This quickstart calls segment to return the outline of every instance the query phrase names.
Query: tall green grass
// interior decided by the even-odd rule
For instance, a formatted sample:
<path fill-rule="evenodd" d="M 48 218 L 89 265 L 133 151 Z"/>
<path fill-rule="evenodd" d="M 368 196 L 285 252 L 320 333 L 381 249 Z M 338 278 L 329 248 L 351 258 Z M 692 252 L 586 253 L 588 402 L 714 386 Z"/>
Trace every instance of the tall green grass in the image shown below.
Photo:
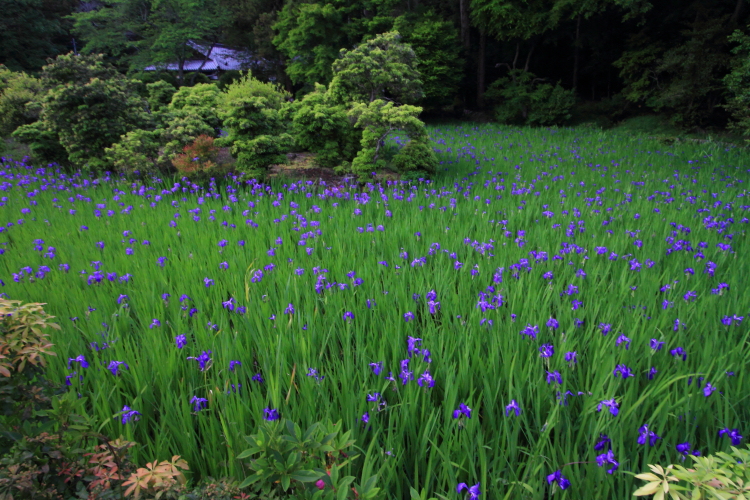
<path fill-rule="evenodd" d="M 704 454 L 730 446 L 717 432 L 727 427 L 749 432 L 750 399 L 748 320 L 725 327 L 721 317 L 748 314 L 746 214 L 747 151 L 714 144 L 666 145 L 590 129 L 512 129 L 464 126 L 431 129 L 443 170 L 434 181 L 339 190 L 340 196 L 303 183 L 252 188 L 240 179 L 210 197 L 204 191 L 160 195 L 172 182 L 142 184 L 112 180 L 94 185 L 6 162 L 3 221 L 25 220 L 0 234 L 6 252 L 0 257 L 0 275 L 10 298 L 45 302 L 64 328 L 54 339 L 57 353 L 48 373 L 62 384 L 73 370 L 70 389 L 86 397 L 105 433 L 138 441 L 138 461 L 182 455 L 196 476 L 245 476 L 245 465 L 235 458 L 269 406 L 304 427 L 327 417 L 352 429 L 389 498 L 407 498 L 411 487 L 457 499 L 456 483 L 481 483 L 483 499 L 548 498 L 553 491 L 545 477 L 559 468 L 573 485 L 555 498 L 627 498 L 636 487 L 629 472 L 640 473 L 648 463 L 680 461 L 674 445 L 688 441 Z M 433 361 L 414 355 L 409 364 L 415 378 L 403 386 L 398 376 L 409 336 L 421 338 Z M 607 433 L 620 467 L 612 476 L 595 463 L 598 434 Z M 503 306 L 482 313 L 476 302 L 490 284 L 503 299 Z M 53 268 L 43 279 L 12 280 L 22 266 Z M 328 282 L 347 283 L 316 293 L 314 267 L 325 269 Z M 140 421 L 123 426 L 118 417 L 124 404 L 143 413 Z M 643 424 L 661 436 L 653 447 L 636 444 Z M 189 357 L 211 350 L 212 365 L 202 373 Z M 621 407 L 618 417 L 596 409 L 599 402 L 615 398 Z M 690 241 L 693 251 L 668 251 L 670 238 Z M 114 377 L 106 368 L 111 360 L 127 361 L 129 369 Z M 67 360 L 84 353 L 91 367 L 67 369 Z M 454 419 L 452 413 L 463 402 L 473 409 L 471 419 Z M 244 316 L 221 307 L 231 296 L 248 311 Z M 722 232 L 704 227 L 708 216 L 730 222 Z M 434 289 L 441 308 L 431 315 L 424 296 Z M 636 376 L 625 380 L 612 375 L 617 364 L 625 364 Z M 99 284 L 86 284 L 98 260 L 105 277 Z M 420 387 L 416 380 L 428 368 L 436 384 L 431 388 Z M 380 412 L 365 397 L 377 391 L 387 403 Z M 207 409 L 193 413 L 192 396 L 208 398 Z M 545 383 L 546 371 L 560 371 L 563 385 Z M 127 283 L 106 280 L 107 272 L 133 275 Z M 540 326 L 536 340 L 520 333 L 527 324 Z M 277 266 L 256 283 L 251 278 L 271 262 Z M 554 344 L 555 355 L 541 359 L 540 345 Z M 505 416 L 511 399 L 518 402 L 522 414 Z M 375 376 L 368 363 L 384 362 L 383 374 Z M 186 333 L 188 345 L 178 350 L 174 337 Z M 716 263 L 715 277 L 703 273 L 707 260 Z M 649 348 L 651 338 L 666 342 L 659 352 Z M 319 229 L 321 234 L 298 244 L 302 234 Z M 703 394 L 706 381 L 719 389 L 708 398 Z M 547 252 L 548 260 L 536 262 L 530 251 Z M 687 360 L 669 355 L 678 346 L 685 349 Z M 510 268 L 526 258 L 531 271 Z M 569 351 L 577 351 L 578 363 L 563 360 Z M 56 247 L 54 260 L 43 257 L 48 246 Z M 544 325 L 550 317 L 560 322 L 556 331 Z M 500 284 L 492 280 L 499 267 L 505 267 Z M 91 342 L 108 343 L 107 349 L 91 350 Z M 611 333 L 602 335 L 599 323 L 611 324 Z M 643 266 L 639 272 L 630 270 L 633 257 Z M 578 286 L 578 294 L 563 294 L 570 284 Z M 43 252 L 34 250 L 36 239 L 44 239 Z M 311 367 L 326 378 L 306 377 Z M 565 235 L 571 221 L 576 227 L 574 236 Z M 181 305 L 200 311 L 191 318 Z M 682 299 L 689 290 L 697 293 L 695 300 Z M 564 243 L 579 249 L 561 254 Z M 243 364 L 230 373 L 230 359 Z M 188 210 L 200 208 L 198 223 Z M 652 366 L 659 370 L 651 381 L 647 375 Z M 615 345 L 621 333 L 631 342 Z M 95 204 L 106 204 L 97 218 Z M 572 311 L 573 298 L 584 305 Z M 260 372 L 264 383 L 250 380 Z M 421 256 L 427 263 L 411 266 Z M 293 303 L 295 314 L 283 313 Z M 392 370 L 395 383 L 384 378 Z"/>

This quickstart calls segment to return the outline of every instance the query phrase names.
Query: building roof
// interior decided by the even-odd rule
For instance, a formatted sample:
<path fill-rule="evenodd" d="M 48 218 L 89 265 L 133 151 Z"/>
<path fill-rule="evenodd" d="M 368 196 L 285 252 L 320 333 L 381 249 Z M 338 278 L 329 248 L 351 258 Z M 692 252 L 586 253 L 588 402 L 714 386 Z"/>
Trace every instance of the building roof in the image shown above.
<path fill-rule="evenodd" d="M 209 59 L 216 62 L 218 69 L 227 70 L 241 70 L 249 68 L 252 64 L 257 64 L 258 61 L 253 60 L 252 56 L 248 51 L 235 49 L 219 44 L 200 44 L 191 40 L 186 44 Z"/>
<path fill-rule="evenodd" d="M 215 61 L 209 60 L 205 61 L 201 60 L 186 60 L 183 64 L 183 70 L 187 72 L 198 71 L 214 71 L 219 69 Z M 179 70 L 179 63 L 166 63 L 168 64 L 156 65 L 152 65 L 144 68 L 144 71 L 175 71 Z"/>
<path fill-rule="evenodd" d="M 183 71 L 189 71 L 244 70 L 261 62 L 253 59 L 251 54 L 247 51 L 234 49 L 220 44 L 202 44 L 190 40 L 186 44 L 197 52 L 206 57 L 205 61 L 201 59 L 196 59 L 186 60 L 183 65 Z M 160 70 L 175 71 L 179 70 L 179 63 L 167 63 L 165 64 L 151 65 L 145 68 L 144 71 L 156 71 Z"/>

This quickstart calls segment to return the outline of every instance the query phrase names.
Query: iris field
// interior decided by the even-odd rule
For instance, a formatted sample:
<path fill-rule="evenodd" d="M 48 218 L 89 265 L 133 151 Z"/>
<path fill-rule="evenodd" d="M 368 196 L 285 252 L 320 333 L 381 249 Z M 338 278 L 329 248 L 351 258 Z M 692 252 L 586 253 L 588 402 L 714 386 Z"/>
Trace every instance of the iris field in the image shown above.
<path fill-rule="evenodd" d="M 44 303 L 59 325 L 48 376 L 84 397 L 106 435 L 137 441 L 136 462 L 182 455 L 195 477 L 245 477 L 244 462 L 236 458 L 264 418 L 282 417 L 306 427 L 319 420 L 341 420 L 365 453 L 350 467 L 352 475 L 371 469 L 388 498 L 409 498 L 409 488 L 452 499 L 477 496 L 484 499 L 551 498 L 587 499 L 628 498 L 640 484 L 631 474 L 645 471 L 649 463 L 680 463 L 688 453 L 708 454 L 746 443 L 750 425 L 748 238 L 750 153 L 717 143 L 669 145 L 587 129 L 521 129 L 463 126 L 430 129 L 444 171 L 431 182 L 322 186 L 309 181 L 263 184 L 237 177 L 203 188 L 179 179 L 124 180 L 114 175 L 94 179 L 8 160 L 3 163 L 0 250 L 1 291 L 10 298 Z M 459 482 L 478 488 L 456 492 Z"/>

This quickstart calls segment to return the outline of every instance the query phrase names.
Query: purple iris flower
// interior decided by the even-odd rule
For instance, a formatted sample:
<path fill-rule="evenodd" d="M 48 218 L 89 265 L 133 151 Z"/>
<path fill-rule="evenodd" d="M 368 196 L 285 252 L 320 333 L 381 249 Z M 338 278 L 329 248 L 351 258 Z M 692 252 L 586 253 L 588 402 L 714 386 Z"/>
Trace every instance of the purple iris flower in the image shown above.
<path fill-rule="evenodd" d="M 310 367 L 312 368 L 309 368 L 307 373 L 306 376 L 315 378 L 315 380 L 319 382 L 323 380 L 326 376 L 320 376 L 318 370 L 314 368 Z"/>
<path fill-rule="evenodd" d="M 459 483 L 457 486 L 457 492 L 460 493 L 464 490 L 467 490 L 468 496 L 468 500 L 477 500 L 481 493 L 480 488 L 480 482 L 470 487 L 465 483 Z"/>
<path fill-rule="evenodd" d="M 625 345 L 626 350 L 629 350 L 631 339 L 627 337 L 623 334 L 621 334 L 616 340 L 616 346 L 618 346 L 624 343 Z"/>
<path fill-rule="evenodd" d="M 86 360 L 84 355 L 80 355 L 76 357 L 68 359 L 68 369 L 71 369 L 71 364 L 74 363 L 80 363 L 81 368 L 88 368 L 89 364 Z"/>
<path fill-rule="evenodd" d="M 65 384 L 66 386 L 70 386 L 72 385 L 71 380 L 76 374 L 77 376 L 77 372 L 73 372 L 71 373 L 64 378 L 66 379 Z M 81 375 L 80 374 L 79 378 L 82 382 L 83 379 L 83 376 Z"/>
<path fill-rule="evenodd" d="M 732 446 L 739 446 L 743 438 L 743 437 L 740 433 L 739 429 L 734 429 L 730 430 L 729 428 L 725 428 L 719 431 L 719 435 L 720 437 L 724 435 L 728 436 L 730 438 Z"/>
<path fill-rule="evenodd" d="M 182 349 L 187 343 L 187 339 L 185 334 L 180 334 L 175 337 L 175 341 L 178 349 Z"/>
<path fill-rule="evenodd" d="M 421 353 L 420 346 L 421 348 L 422 339 L 413 337 L 408 335 L 407 340 L 407 350 L 410 357 L 415 354 L 419 355 Z"/>
<path fill-rule="evenodd" d="M 555 483 L 559 486 L 561 490 L 567 489 L 570 485 L 570 481 L 562 475 L 561 471 L 559 469 L 553 473 L 547 476 L 547 480 L 549 485 Z"/>
<path fill-rule="evenodd" d="M 597 412 L 601 411 L 602 407 L 607 407 L 613 416 L 617 416 L 619 412 L 619 405 L 614 398 L 609 400 L 602 400 L 597 406 Z"/>
<path fill-rule="evenodd" d="M 413 380 L 413 372 L 408 369 L 408 365 L 410 361 L 408 358 L 401 361 L 400 365 L 401 369 L 399 376 L 401 378 L 403 386 L 407 384 L 409 380 Z"/>
<path fill-rule="evenodd" d="M 545 358 L 549 358 L 553 356 L 555 351 L 554 350 L 554 345 L 550 344 L 543 344 L 543 345 L 539 347 L 540 357 Z"/>
<path fill-rule="evenodd" d="M 139 421 L 141 413 L 137 411 L 131 409 L 129 406 L 125 405 L 121 411 L 123 412 L 121 420 L 123 426 L 131 422 Z"/>
<path fill-rule="evenodd" d="M 673 357 L 677 357 L 682 356 L 683 361 L 685 361 L 687 357 L 687 354 L 684 349 L 685 348 L 679 347 L 676 348 L 670 351 L 670 353 Z"/>
<path fill-rule="evenodd" d="M 418 379 L 418 385 L 422 387 L 428 388 L 432 388 L 434 386 L 435 382 L 433 378 L 431 376 L 429 370 L 426 370 Z"/>
<path fill-rule="evenodd" d="M 612 474 L 618 469 L 619 465 L 615 458 L 613 451 L 609 450 L 608 452 L 600 455 L 596 457 L 597 466 L 602 467 L 607 464 L 611 464 L 613 466 L 607 470 L 607 473 Z"/>
<path fill-rule="evenodd" d="M 691 454 L 695 456 L 699 456 L 701 455 L 700 451 L 696 450 L 692 450 L 692 445 L 688 442 L 684 442 L 686 443 L 681 443 L 676 445 L 675 447 L 678 452 L 684 456 Z"/>
<path fill-rule="evenodd" d="M 129 367 L 126 362 L 120 361 L 111 361 L 106 369 L 110 370 L 113 375 L 118 376 L 119 372 L 120 366 L 123 366 L 125 370 L 129 369 Z"/>
<path fill-rule="evenodd" d="M 233 372 L 234 371 L 236 366 L 240 366 L 242 365 L 241 361 L 234 360 L 230 360 L 229 366 L 229 370 Z"/>
<path fill-rule="evenodd" d="M 605 449 L 609 449 L 611 445 L 611 439 L 606 434 L 600 433 L 599 440 L 595 443 L 594 450 L 596 451 L 600 451 Z"/>
<path fill-rule="evenodd" d="M 374 363 L 369 363 L 369 365 L 372 369 L 374 375 L 379 376 L 382 370 L 383 366 L 383 362 L 372 362 Z"/>
<path fill-rule="evenodd" d="M 264 419 L 268 421 L 275 421 L 280 419 L 280 416 L 277 409 L 265 408 L 264 411 Z"/>
<path fill-rule="evenodd" d="M 205 398 L 198 398 L 197 396 L 193 396 L 190 401 L 190 404 L 193 404 L 193 410 L 194 412 L 198 412 L 205 408 L 206 408 L 207 402 L 209 401 Z"/>
<path fill-rule="evenodd" d="M 546 381 L 548 385 L 552 382 L 556 382 L 556 383 L 561 385 L 563 381 L 561 374 L 557 371 L 551 372 L 547 371 L 546 374 Z"/>
<path fill-rule="evenodd" d="M 516 400 L 512 400 L 505 408 L 506 412 L 505 412 L 508 417 L 511 412 L 515 412 L 515 415 L 518 416 L 520 415 L 521 411 L 520 407 Z"/>
<path fill-rule="evenodd" d="M 620 376 L 624 379 L 635 376 L 632 371 L 626 365 L 622 364 L 618 364 L 613 372 L 614 377 Z"/>
<path fill-rule="evenodd" d="M 205 371 L 209 367 L 212 360 L 210 354 L 213 352 L 209 350 L 210 351 L 204 351 L 197 357 L 187 357 L 188 360 L 194 360 L 198 361 L 200 367 L 200 371 Z"/>
<path fill-rule="evenodd" d="M 654 447 L 656 440 L 661 439 L 656 433 L 650 430 L 647 424 L 645 424 L 638 429 L 639 435 L 637 440 L 638 444 L 643 445 L 648 441 L 650 446 Z"/>
<path fill-rule="evenodd" d="M 462 415 L 466 417 L 467 418 L 471 418 L 471 414 L 472 410 L 466 404 L 462 403 L 461 402 L 458 409 L 454 410 L 453 415 L 454 419 L 458 418 Z"/>
<path fill-rule="evenodd" d="M 716 387 L 711 384 L 712 383 L 707 383 L 703 390 L 704 394 L 705 397 L 709 397 L 715 390 L 716 392 Z"/>
<path fill-rule="evenodd" d="M 529 324 L 527 324 L 527 325 L 520 333 L 523 335 L 527 335 L 535 340 L 538 333 L 539 329 L 538 325 L 533 326 Z"/>

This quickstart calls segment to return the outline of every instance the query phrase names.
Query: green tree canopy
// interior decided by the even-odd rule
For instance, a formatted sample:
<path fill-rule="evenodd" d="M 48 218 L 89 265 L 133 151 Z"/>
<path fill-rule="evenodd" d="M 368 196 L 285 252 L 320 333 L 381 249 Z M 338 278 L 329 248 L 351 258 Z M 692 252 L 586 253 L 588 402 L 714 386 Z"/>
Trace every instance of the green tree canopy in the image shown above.
<path fill-rule="evenodd" d="M 624 86 L 622 93 L 626 99 L 657 111 L 668 112 L 674 122 L 688 128 L 704 125 L 715 110 L 719 109 L 725 90 L 723 78 L 729 70 L 731 58 L 728 40 L 732 30 L 732 13 L 726 4 L 706 5 L 696 1 L 685 7 L 681 14 L 687 18 L 682 30 L 675 32 L 668 41 L 659 37 L 655 26 L 649 26 L 629 38 L 626 49 L 613 65 L 619 69 Z"/>
<path fill-rule="evenodd" d="M 218 114 L 228 135 L 220 140 L 220 144 L 230 146 L 232 154 L 237 158 L 237 169 L 259 176 L 272 164 L 284 162 L 286 153 L 292 145 L 293 138 L 285 132 L 286 128 L 280 112 L 283 104 L 290 96 L 275 85 L 259 81 L 247 73 L 240 79 L 230 84 L 218 100 Z"/>
<path fill-rule="evenodd" d="M 279 15 L 279 20 L 273 27 L 278 33 L 274 40 L 277 47 L 287 58 L 287 73 L 295 84 L 310 82 L 327 83 L 332 79 L 331 64 L 338 54 L 340 47 L 350 45 L 347 33 L 342 29 L 343 13 L 331 4 L 304 3 L 298 6 L 291 3 L 286 5 Z"/>
<path fill-rule="evenodd" d="M 146 111 L 146 103 L 135 91 L 136 82 L 129 80 L 117 72 L 115 68 L 104 63 L 102 55 L 80 56 L 70 54 L 60 56 L 42 70 L 42 85 L 47 89 L 36 102 L 41 109 L 40 121 L 21 127 L 13 134 L 26 142 L 52 141 L 57 140 L 66 153 L 67 158 L 56 158 L 81 166 L 87 164 L 94 169 L 103 167 L 104 150 L 119 140 L 120 136 L 131 130 L 147 126 L 149 121 Z"/>
<path fill-rule="evenodd" d="M 73 31 L 85 40 L 83 51 L 87 53 L 105 53 L 116 57 L 125 63 L 131 72 L 138 72 L 151 65 L 178 63 L 178 81 L 182 82 L 184 77 L 183 64 L 192 54 L 186 44 L 189 40 L 200 41 L 216 41 L 221 27 L 226 21 L 226 11 L 222 9 L 218 0 L 107 0 L 101 8 L 87 12 L 79 12 L 72 15 L 74 22 Z"/>
<path fill-rule="evenodd" d="M 424 100 L 425 106 L 442 106 L 450 104 L 459 90 L 464 74 L 464 62 L 461 56 L 461 47 L 458 31 L 451 22 L 442 18 L 430 9 L 422 15 L 403 15 L 397 18 L 394 23 L 394 30 L 401 33 L 403 42 L 411 46 L 417 58 L 415 68 L 419 73 L 423 82 Z"/>
<path fill-rule="evenodd" d="M 739 30 L 735 30 L 729 39 L 732 43 L 736 44 L 732 50 L 731 70 L 729 74 L 724 77 L 723 81 L 729 93 L 728 101 L 725 106 L 732 116 L 731 128 L 750 138 L 750 37 Z"/>
<path fill-rule="evenodd" d="M 295 84 L 306 84 L 311 86 L 315 83 L 329 84 L 333 76 L 331 65 L 337 58 L 341 49 L 353 47 L 366 37 L 389 31 L 393 27 L 394 13 L 399 2 L 394 0 L 367 0 L 353 1 L 336 0 L 332 1 L 308 3 L 288 2 L 278 14 L 278 21 L 272 26 L 277 34 L 273 42 L 287 59 L 287 73 Z"/>
<path fill-rule="evenodd" d="M 0 0 L 0 59 L 0 63 L 13 70 L 37 71 L 45 64 L 46 59 L 67 51 L 66 46 L 60 41 L 65 41 L 66 23 L 59 16 L 69 14 L 73 6 L 73 0 Z"/>
<path fill-rule="evenodd" d="M 371 102 L 377 99 L 385 99 L 408 103 L 417 101 L 423 97 L 422 84 L 417 67 L 418 61 L 416 55 L 410 46 L 401 42 L 401 35 L 397 32 L 387 32 L 361 44 L 352 50 L 341 49 L 339 58 L 331 65 L 336 78 L 332 86 L 339 86 L 347 95 L 349 100 Z"/>
<path fill-rule="evenodd" d="M 426 171 L 433 170 L 438 165 L 431 148 L 425 156 L 424 148 L 415 147 L 415 145 L 425 143 L 427 139 L 427 134 L 424 123 L 417 117 L 422 110 L 419 106 L 403 105 L 397 106 L 392 102 L 387 102 L 380 99 L 367 103 L 355 103 L 348 113 L 355 127 L 363 130 L 361 142 L 362 148 L 352 162 L 352 171 L 362 177 L 373 171 L 383 169 L 387 164 L 384 155 L 386 140 L 389 134 L 397 131 L 406 135 L 409 139 L 409 144 L 414 143 L 409 149 L 404 156 L 411 152 L 418 157 L 422 157 L 421 168 Z M 420 170 L 420 164 L 416 164 L 403 157 L 399 163 L 410 166 L 409 170 Z"/>
<path fill-rule="evenodd" d="M 551 14 L 554 0 L 471 0 L 471 14 L 472 22 L 483 29 L 489 34 L 500 40 L 510 40 L 517 39 L 526 40 L 532 37 L 543 33 L 551 28 Z"/>
<path fill-rule="evenodd" d="M 36 100 L 42 91 L 41 81 L 23 72 L 13 72 L 0 65 L 0 136 L 8 136 L 19 126 L 32 123 L 39 118 L 39 110 L 32 107 L 28 107 L 27 104 Z"/>

